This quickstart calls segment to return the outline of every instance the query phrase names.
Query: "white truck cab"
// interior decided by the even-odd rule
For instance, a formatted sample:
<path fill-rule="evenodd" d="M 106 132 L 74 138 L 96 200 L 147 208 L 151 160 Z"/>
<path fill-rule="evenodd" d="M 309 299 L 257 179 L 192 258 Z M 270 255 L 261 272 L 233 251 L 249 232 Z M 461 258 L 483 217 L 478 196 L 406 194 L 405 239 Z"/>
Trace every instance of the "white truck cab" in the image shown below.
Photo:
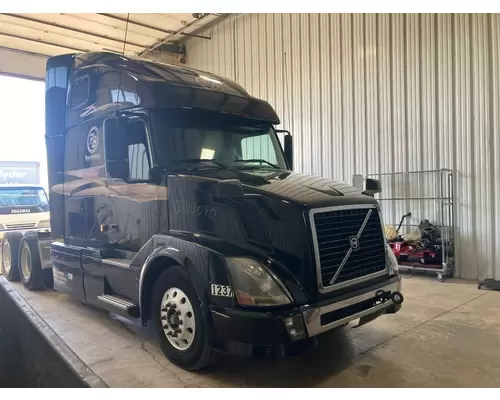
<path fill-rule="evenodd" d="M 50 232 L 50 216 L 48 198 L 46 193 L 43 187 L 39 185 L 19 184 L 0 184 L 0 241 L 6 231 L 24 231 L 28 230 L 46 232 Z"/>

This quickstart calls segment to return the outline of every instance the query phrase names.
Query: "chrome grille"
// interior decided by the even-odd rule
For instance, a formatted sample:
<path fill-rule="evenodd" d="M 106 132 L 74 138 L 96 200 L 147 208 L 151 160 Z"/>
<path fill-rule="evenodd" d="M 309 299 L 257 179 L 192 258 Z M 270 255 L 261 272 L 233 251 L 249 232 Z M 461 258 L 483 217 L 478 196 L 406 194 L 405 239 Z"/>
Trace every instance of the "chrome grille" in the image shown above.
<path fill-rule="evenodd" d="M 36 227 L 36 222 L 32 222 L 34 223 L 25 223 L 9 224 L 5 224 L 5 228 L 11 230 L 15 230 L 32 229 Z"/>
<path fill-rule="evenodd" d="M 342 286 L 346 286 L 363 280 L 372 275 L 385 272 L 386 266 L 386 247 L 378 208 L 365 206 L 357 208 L 347 208 L 341 207 L 322 210 L 312 210 L 311 215 L 311 223 L 313 230 L 313 235 L 318 276 L 320 286 L 326 291 Z"/>

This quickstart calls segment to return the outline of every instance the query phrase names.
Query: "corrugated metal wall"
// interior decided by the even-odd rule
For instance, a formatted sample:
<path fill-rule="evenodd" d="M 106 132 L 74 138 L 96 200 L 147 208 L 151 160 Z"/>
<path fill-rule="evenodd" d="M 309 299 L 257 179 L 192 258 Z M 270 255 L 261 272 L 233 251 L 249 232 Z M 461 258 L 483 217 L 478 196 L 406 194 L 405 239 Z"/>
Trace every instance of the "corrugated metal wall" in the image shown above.
<path fill-rule="evenodd" d="M 500 247 L 500 15 L 467 14 L 247 14 L 215 26 L 210 33 L 212 40 L 193 39 L 187 42 L 188 65 L 217 73 L 237 81 L 253 95 L 268 100 L 281 116 L 284 128 L 293 131 L 295 144 L 295 164 L 298 171 L 351 182 L 353 174 L 452 168 L 455 176 L 457 258 L 457 274 L 465 278 L 500 278 L 500 266 L 496 261 Z M 391 214 L 393 221 L 402 213 L 395 207 Z M 386 193 L 395 188 L 385 188 Z"/>

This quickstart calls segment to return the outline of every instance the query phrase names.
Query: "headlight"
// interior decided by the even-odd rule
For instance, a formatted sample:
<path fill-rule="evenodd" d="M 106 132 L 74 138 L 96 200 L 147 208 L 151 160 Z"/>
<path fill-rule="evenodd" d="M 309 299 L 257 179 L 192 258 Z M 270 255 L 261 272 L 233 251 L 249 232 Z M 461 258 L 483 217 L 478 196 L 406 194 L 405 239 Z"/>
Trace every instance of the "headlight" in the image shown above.
<path fill-rule="evenodd" d="M 235 291 L 235 294 L 239 304 L 243 305 L 262 306 L 277 306 L 291 303 L 291 300 L 280 286 L 276 279 L 271 275 L 262 264 L 255 260 L 250 258 L 227 258 L 226 260 L 228 265 Z"/>
<path fill-rule="evenodd" d="M 387 245 L 387 256 L 388 260 L 389 268 L 396 273 L 398 272 L 399 268 L 398 262 L 396 257 L 393 251 L 389 245 L 388 243 Z"/>
<path fill-rule="evenodd" d="M 50 228 L 50 220 L 43 220 L 38 223 L 38 228 Z"/>

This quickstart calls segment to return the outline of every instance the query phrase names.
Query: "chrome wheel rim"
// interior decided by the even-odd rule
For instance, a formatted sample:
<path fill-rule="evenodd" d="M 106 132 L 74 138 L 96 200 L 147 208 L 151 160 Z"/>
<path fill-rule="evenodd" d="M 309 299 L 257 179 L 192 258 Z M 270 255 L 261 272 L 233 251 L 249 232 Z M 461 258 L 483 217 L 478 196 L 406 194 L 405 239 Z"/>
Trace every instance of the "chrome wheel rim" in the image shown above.
<path fill-rule="evenodd" d="M 184 351 L 190 348 L 195 338 L 196 330 L 194 311 L 191 303 L 187 295 L 180 289 L 174 287 L 167 290 L 162 297 L 161 306 L 160 317 L 164 334 L 172 346 L 178 350 Z"/>
<path fill-rule="evenodd" d="M 10 271 L 11 267 L 11 255 L 10 246 L 9 242 L 4 242 L 2 248 L 2 261 L 3 273 L 7 275 Z"/>
<path fill-rule="evenodd" d="M 23 246 L 21 252 L 21 270 L 24 280 L 29 280 L 31 275 L 31 255 L 28 247 L 27 246 Z"/>

